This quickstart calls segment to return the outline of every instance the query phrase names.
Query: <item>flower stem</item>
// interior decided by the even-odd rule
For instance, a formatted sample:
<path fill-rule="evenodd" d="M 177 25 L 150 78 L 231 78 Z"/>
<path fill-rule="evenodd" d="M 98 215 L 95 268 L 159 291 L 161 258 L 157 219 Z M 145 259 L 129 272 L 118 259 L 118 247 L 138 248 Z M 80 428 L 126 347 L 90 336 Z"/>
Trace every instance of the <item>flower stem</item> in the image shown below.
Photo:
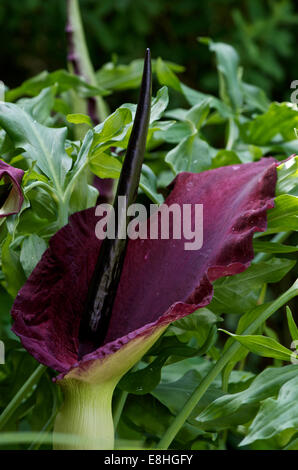
<path fill-rule="evenodd" d="M 58 200 L 58 224 L 59 228 L 61 228 L 67 224 L 68 222 L 69 211 L 68 206 L 64 200 L 60 198 Z"/>
<path fill-rule="evenodd" d="M 241 343 L 233 343 L 226 351 L 217 362 L 213 368 L 202 381 L 195 390 L 182 409 L 176 417 L 159 443 L 157 447 L 159 449 L 167 449 L 197 404 L 214 380 L 227 364 L 234 355 L 241 347 Z M 265 321 L 281 307 L 294 297 L 298 295 L 298 278 L 295 283 L 288 290 L 272 303 L 263 311 L 261 315 L 250 324 L 243 333 L 243 335 L 253 334 Z"/>
<path fill-rule="evenodd" d="M 61 384 L 65 397 L 64 403 L 56 418 L 54 430 L 54 449 L 91 450 L 108 450 L 114 448 L 114 429 L 112 413 L 112 397 L 114 389 L 116 385 L 116 381 L 105 382 L 97 384 L 85 382 L 74 379 L 66 379 Z M 69 447 L 61 447 L 58 441 L 55 440 L 55 433 L 70 434 L 75 436 Z"/>
<path fill-rule="evenodd" d="M 96 77 L 90 58 L 87 46 L 81 18 L 78 0 L 68 0 L 68 22 L 66 30 L 67 30 L 69 42 L 69 60 L 74 65 L 75 73 L 83 75 L 88 82 L 93 86 L 97 86 L 97 82 Z M 109 114 L 106 103 L 104 101 L 101 96 L 96 96 L 95 99 L 91 98 L 89 99 L 92 109 L 92 117 L 95 122 L 97 120 L 96 114 L 100 121 L 104 121 Z M 95 104 L 95 109 L 93 109 L 93 104 Z"/>
<path fill-rule="evenodd" d="M 140 335 L 130 341 L 116 352 L 108 355 L 103 359 L 96 359 L 79 367 L 75 367 L 62 379 L 58 381 L 64 393 L 64 403 L 56 418 L 53 437 L 55 449 L 109 450 L 114 448 L 114 426 L 112 412 L 112 396 L 115 388 L 120 379 L 136 364 L 157 340 L 165 330 L 166 326 L 162 325 L 147 336 Z M 54 436 L 68 435 L 74 436 L 69 444 L 62 443 Z M 118 412 L 120 417 L 121 411 L 121 405 Z"/>
<path fill-rule="evenodd" d="M 0 417 L 0 431 L 4 427 L 14 412 L 32 389 L 33 386 L 36 385 L 47 368 L 43 365 L 39 365 L 23 385 L 6 407 Z"/>
<path fill-rule="evenodd" d="M 121 391 L 120 394 L 119 398 L 116 404 L 114 414 L 114 425 L 116 431 L 121 417 L 122 412 L 128 396 L 128 392 L 124 391 Z"/>

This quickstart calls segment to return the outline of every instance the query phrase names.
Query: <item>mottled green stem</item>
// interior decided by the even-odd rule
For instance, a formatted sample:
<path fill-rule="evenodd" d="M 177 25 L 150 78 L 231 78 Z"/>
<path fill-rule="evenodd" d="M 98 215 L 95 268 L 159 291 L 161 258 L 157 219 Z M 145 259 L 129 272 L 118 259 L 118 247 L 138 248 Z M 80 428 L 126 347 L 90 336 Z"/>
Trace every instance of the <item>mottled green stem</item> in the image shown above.
<path fill-rule="evenodd" d="M 96 77 L 90 58 L 87 46 L 81 18 L 78 0 L 68 0 L 68 16 L 69 21 L 67 28 L 68 33 L 71 33 L 72 41 L 72 52 L 73 60 L 78 64 L 78 68 L 75 72 L 83 75 L 88 82 L 93 86 L 97 86 L 97 82 Z M 95 97 L 97 116 L 98 114 L 99 121 L 104 121 L 109 114 L 106 104 L 100 95 Z"/>

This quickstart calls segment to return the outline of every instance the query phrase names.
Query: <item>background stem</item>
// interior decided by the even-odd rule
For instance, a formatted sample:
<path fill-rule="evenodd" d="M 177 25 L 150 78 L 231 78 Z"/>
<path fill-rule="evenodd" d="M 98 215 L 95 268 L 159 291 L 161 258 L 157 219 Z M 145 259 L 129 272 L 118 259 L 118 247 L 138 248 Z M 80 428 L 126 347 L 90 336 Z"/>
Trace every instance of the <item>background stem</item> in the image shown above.
<path fill-rule="evenodd" d="M 199 401 L 217 376 L 224 368 L 236 352 L 241 348 L 241 344 L 234 342 L 226 351 L 217 362 L 211 371 L 206 376 L 195 390 L 180 412 L 173 421 L 157 447 L 159 449 L 167 449 Z M 298 280 L 283 294 L 265 309 L 260 316 L 249 325 L 243 333 L 243 335 L 253 334 L 270 316 L 286 303 L 294 297 L 298 295 Z"/>
<path fill-rule="evenodd" d="M 87 46 L 81 18 L 78 0 L 67 0 L 68 14 L 68 22 L 66 28 L 69 46 L 68 59 L 72 64 L 76 74 L 81 75 L 93 86 L 97 86 L 96 76 L 90 58 Z M 100 95 L 89 99 L 88 109 L 90 116 L 96 125 L 98 121 L 104 121 L 109 114 L 106 104 Z"/>
<path fill-rule="evenodd" d="M 6 407 L 0 417 L 0 431 L 4 427 L 14 412 L 18 407 L 26 396 L 32 389 L 32 387 L 38 383 L 46 368 L 44 365 L 39 365 L 27 380 L 17 393 Z"/>
<path fill-rule="evenodd" d="M 124 391 L 122 391 L 121 390 L 120 395 L 116 404 L 114 413 L 113 417 L 114 421 L 114 426 L 116 432 L 121 416 L 122 412 L 126 402 L 128 396 L 128 392 Z"/>

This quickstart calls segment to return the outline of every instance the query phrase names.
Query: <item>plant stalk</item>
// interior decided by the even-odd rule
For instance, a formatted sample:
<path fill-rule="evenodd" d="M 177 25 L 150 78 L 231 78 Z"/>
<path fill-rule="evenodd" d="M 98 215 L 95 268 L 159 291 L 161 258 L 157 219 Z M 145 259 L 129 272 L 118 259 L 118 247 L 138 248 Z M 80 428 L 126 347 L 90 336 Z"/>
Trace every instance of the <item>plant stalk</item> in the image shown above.
<path fill-rule="evenodd" d="M 112 413 L 112 396 L 117 380 L 97 384 L 85 382 L 74 379 L 66 379 L 61 384 L 65 398 L 63 405 L 56 418 L 53 437 L 54 439 L 53 445 L 56 450 L 62 449 L 81 450 L 110 450 L 114 448 L 114 427 Z M 55 440 L 55 433 L 70 434 L 74 436 L 73 440 L 69 446 L 59 445 L 59 441 Z"/>
<path fill-rule="evenodd" d="M 0 431 L 4 427 L 14 412 L 32 389 L 34 385 L 36 385 L 47 368 L 43 365 L 39 365 L 23 385 L 10 402 L 6 407 L 0 417 Z"/>
<path fill-rule="evenodd" d="M 241 343 L 235 343 L 231 345 L 221 357 L 210 372 L 206 376 L 195 390 L 182 409 L 176 417 L 159 443 L 157 447 L 159 449 L 167 449 L 190 415 L 194 408 L 215 379 L 228 363 L 228 362 L 241 347 Z M 243 333 L 245 335 L 254 334 L 263 323 L 281 307 L 294 297 L 298 295 L 298 278 L 293 285 L 283 294 L 265 309 L 261 315 L 249 325 Z"/>
<path fill-rule="evenodd" d="M 72 64 L 75 74 L 83 76 L 92 86 L 97 86 L 96 76 L 90 58 L 87 46 L 81 18 L 78 0 L 67 0 L 67 10 L 68 20 L 66 28 L 66 31 L 68 39 L 68 60 Z M 88 112 L 95 125 L 100 121 L 104 121 L 109 114 L 107 106 L 101 96 L 88 98 Z"/>

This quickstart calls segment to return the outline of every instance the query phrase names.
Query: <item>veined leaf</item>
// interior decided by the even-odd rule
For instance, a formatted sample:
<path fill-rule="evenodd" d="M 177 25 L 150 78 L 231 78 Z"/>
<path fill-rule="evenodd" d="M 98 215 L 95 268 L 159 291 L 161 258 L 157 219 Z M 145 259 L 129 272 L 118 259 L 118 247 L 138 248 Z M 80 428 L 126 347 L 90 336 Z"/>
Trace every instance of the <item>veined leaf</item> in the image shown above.
<path fill-rule="evenodd" d="M 230 107 L 225 103 L 212 95 L 203 93 L 193 89 L 182 83 L 181 84 L 181 89 L 183 94 L 190 105 L 194 106 L 203 101 L 210 98 L 210 108 L 217 110 L 219 114 L 222 118 L 226 119 L 233 116 L 233 113 Z"/>
<path fill-rule="evenodd" d="M 247 436 L 240 443 L 241 446 L 248 445 L 257 440 L 269 439 L 275 435 L 287 429 L 292 429 L 293 434 L 297 431 L 298 425 L 298 409 L 297 405 L 298 395 L 298 375 L 285 383 L 281 388 L 277 398 L 268 398 L 262 403 L 259 411 L 249 428 Z"/>
<path fill-rule="evenodd" d="M 258 375 L 246 390 L 232 394 L 227 394 L 217 399 L 206 408 L 202 413 L 197 416 L 196 420 L 205 428 L 214 428 L 216 423 L 223 428 L 229 427 L 231 419 L 236 412 L 241 412 L 248 411 L 245 417 L 246 422 L 255 415 L 255 411 L 261 401 L 267 398 L 276 396 L 283 384 L 296 377 L 298 372 L 298 365 L 289 365 L 282 367 L 270 367 L 266 369 Z"/>
<path fill-rule="evenodd" d="M 70 73 L 65 70 L 58 70 L 50 73 L 46 71 L 41 72 L 40 74 L 23 82 L 21 86 L 7 91 L 5 97 L 6 101 L 13 101 L 23 96 L 35 96 L 43 89 L 57 84 L 58 88 L 57 92 L 60 93 L 74 88 L 82 97 L 86 97 L 98 95 L 105 95 L 109 93 L 100 86 L 93 86 L 88 83 L 82 78 L 76 75 Z"/>
<path fill-rule="evenodd" d="M 181 92 L 181 87 L 179 79 L 178 79 L 166 63 L 160 58 L 158 58 L 156 64 L 156 71 L 157 77 L 160 83 L 164 85 L 168 86 L 174 89 L 179 92 Z"/>
<path fill-rule="evenodd" d="M 216 153 L 215 157 L 212 160 L 212 164 L 211 168 L 218 168 L 222 166 L 238 164 L 242 163 L 236 152 L 229 150 L 220 150 L 220 151 Z"/>
<path fill-rule="evenodd" d="M 31 273 L 37 264 L 40 260 L 42 255 L 46 249 L 47 245 L 45 241 L 41 238 L 35 234 L 32 234 L 25 238 L 22 245 L 20 256 L 20 261 L 27 277 L 29 277 Z"/>
<path fill-rule="evenodd" d="M 209 113 L 210 109 L 211 98 L 207 98 L 194 106 L 185 114 L 185 120 L 190 121 L 195 127 L 198 131 L 200 129 L 207 117 Z"/>
<path fill-rule="evenodd" d="M 278 166 L 277 169 L 278 177 L 276 190 L 276 194 L 290 194 L 294 196 L 298 196 L 298 156 L 295 156 Z"/>
<path fill-rule="evenodd" d="M 147 165 L 143 164 L 142 169 L 142 171 L 140 181 L 140 187 L 149 198 L 156 204 L 162 204 L 164 200 L 163 196 L 157 192 L 157 182 L 156 177 L 152 170 Z"/>
<path fill-rule="evenodd" d="M 286 361 L 290 361 L 293 354 L 293 352 L 280 344 L 279 342 L 272 338 L 264 336 L 258 335 L 240 335 L 231 333 L 223 329 L 219 329 L 219 331 L 222 331 L 230 336 L 239 342 L 250 351 L 258 355 L 263 357 L 267 357 L 279 359 Z"/>
<path fill-rule="evenodd" d="M 167 107 L 169 101 L 168 90 L 169 89 L 165 86 L 158 90 L 156 96 L 152 98 L 151 107 L 150 120 L 150 124 L 160 119 L 163 113 Z"/>
<path fill-rule="evenodd" d="M 298 126 L 298 111 L 294 109 L 292 103 L 278 103 L 274 102 L 270 106 L 267 112 L 257 117 L 253 120 L 248 122 L 242 126 L 243 135 L 247 143 L 249 143 L 261 146 L 269 144 L 276 135 L 283 135 L 286 140 L 291 140 L 295 138 L 294 132 L 294 128 Z"/>
<path fill-rule="evenodd" d="M 275 207 L 268 212 L 268 228 L 266 234 L 279 232 L 291 230 L 298 231 L 298 197 L 285 194 L 281 195 L 276 197 L 275 200 Z"/>
<path fill-rule="evenodd" d="M 109 156 L 103 152 L 99 151 L 98 153 L 94 153 L 92 157 L 89 162 L 89 166 L 92 172 L 96 175 L 101 178 L 118 178 L 120 174 L 122 166 L 120 162 L 117 158 Z"/>
<path fill-rule="evenodd" d="M 53 120 L 50 116 L 52 111 L 54 107 L 55 101 L 56 87 L 52 86 L 44 89 L 36 96 L 32 98 L 24 98 L 18 101 L 17 105 L 22 108 L 41 124 L 48 125 L 52 124 Z"/>
<path fill-rule="evenodd" d="M 68 122 L 76 124 L 86 124 L 91 127 L 92 127 L 92 123 L 91 118 L 87 115 L 81 113 L 77 113 L 75 114 L 68 114 L 66 117 L 68 121 Z"/>
<path fill-rule="evenodd" d="M 166 129 L 162 130 L 155 131 L 154 135 L 154 139 L 158 141 L 164 141 L 170 143 L 178 144 L 186 137 L 190 136 L 193 132 L 193 123 L 186 121 L 182 121 L 180 122 L 176 122 Z"/>
<path fill-rule="evenodd" d="M 169 163 L 174 172 L 177 174 L 183 171 L 195 172 L 196 173 L 209 169 L 211 165 L 212 157 L 216 154 L 216 150 L 212 148 L 209 144 L 198 136 L 197 131 L 194 131 L 191 135 L 186 137 L 166 155 L 165 161 Z"/>
<path fill-rule="evenodd" d="M 286 309 L 287 313 L 287 319 L 290 333 L 293 341 L 298 341 L 298 328 L 295 322 L 291 311 L 289 307 L 287 305 Z"/>
<path fill-rule="evenodd" d="M 265 242 L 257 239 L 253 241 L 254 252 L 273 253 L 291 253 L 296 252 L 298 251 L 298 247 L 289 245 L 279 244 L 281 243 L 269 242 Z"/>
<path fill-rule="evenodd" d="M 22 286 L 26 280 L 18 255 L 11 247 L 12 238 L 9 234 L 1 248 L 1 252 L 2 270 L 5 277 L 5 286 L 8 293 L 14 298 L 19 290 Z"/>
<path fill-rule="evenodd" d="M 295 265 L 295 261 L 284 259 L 274 258 L 265 262 L 261 262 L 251 265 L 247 270 L 240 274 L 231 277 L 227 277 L 217 280 L 214 284 L 214 296 L 209 308 L 214 311 L 220 313 L 226 312 L 229 313 L 242 313 L 255 307 L 257 302 L 260 291 L 263 283 L 270 283 L 279 282 L 285 275 Z"/>
<path fill-rule="evenodd" d="M 196 358 L 188 359 L 178 363 L 167 365 L 163 368 L 161 383 L 150 393 L 156 398 L 175 415 L 180 411 L 193 391 L 202 380 L 205 375 L 211 370 L 212 364 L 204 359 Z M 188 421 L 193 424 L 197 423 L 195 417 L 216 400 L 224 394 L 219 376 L 213 383 L 204 397 L 199 402 L 196 406 L 191 416 Z M 245 385 L 253 377 L 252 373 L 240 371 L 233 371 L 230 377 L 230 383 L 236 384 L 240 387 Z M 184 369 L 184 374 L 179 373 Z M 192 368 L 190 369 L 191 364 Z"/>
<path fill-rule="evenodd" d="M 113 113 L 103 122 L 94 128 L 95 133 L 94 140 L 92 146 L 94 147 L 99 144 L 103 144 L 112 140 L 121 133 L 126 128 L 126 132 L 128 129 L 126 126 L 132 122 L 132 114 L 128 108 L 120 107 Z"/>
<path fill-rule="evenodd" d="M 208 38 L 201 38 L 200 42 L 208 44 L 210 50 L 216 53 L 217 67 L 220 80 L 220 92 L 223 100 L 231 105 L 234 110 L 238 110 L 242 105 L 243 98 L 242 93 L 241 84 L 238 71 L 239 65 L 239 57 L 235 49 L 231 46 L 227 44 L 219 42 L 214 42 Z"/>
<path fill-rule="evenodd" d="M 136 88 L 140 85 L 143 68 L 143 59 L 137 59 L 126 65 L 111 62 L 107 63 L 100 69 L 96 73 L 97 80 L 100 87 L 110 90 L 123 90 Z M 171 62 L 165 61 L 166 65 L 173 71 L 178 72 L 183 72 L 184 67 Z M 156 60 L 152 60 L 152 72 L 156 73 Z"/>
<path fill-rule="evenodd" d="M 59 195 L 63 195 L 63 190 L 66 174 L 70 169 L 72 164 L 72 160 L 66 153 L 64 148 L 67 130 L 66 128 L 50 128 L 40 124 L 21 108 L 15 104 L 2 102 L 0 105 L 0 124 L 6 131 L 16 146 L 25 150 L 24 156 L 31 161 L 35 161 L 40 170 L 49 178 L 51 179 Z"/>

